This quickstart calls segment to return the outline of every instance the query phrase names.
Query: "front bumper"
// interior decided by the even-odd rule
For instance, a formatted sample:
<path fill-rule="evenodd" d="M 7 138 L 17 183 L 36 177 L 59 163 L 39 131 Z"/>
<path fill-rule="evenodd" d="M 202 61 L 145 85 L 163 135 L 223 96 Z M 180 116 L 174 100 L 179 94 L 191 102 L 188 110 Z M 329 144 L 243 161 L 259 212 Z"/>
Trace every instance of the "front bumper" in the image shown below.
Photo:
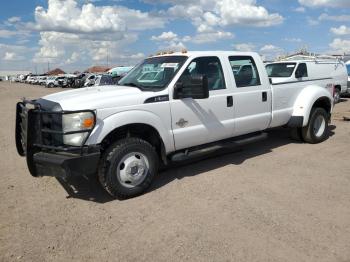
<path fill-rule="evenodd" d="M 83 176 L 88 176 L 96 173 L 100 157 L 100 153 L 99 151 L 91 153 L 84 155 L 69 155 L 46 152 L 39 152 L 34 154 L 33 157 L 32 162 L 27 164 L 32 166 L 33 171 L 34 169 L 34 176 L 38 177 L 43 176 L 48 176 L 59 177 L 65 179 L 70 177 Z"/>
<path fill-rule="evenodd" d="M 71 114 L 75 112 L 61 111 L 52 111 L 46 108 L 52 108 L 60 105 L 46 101 L 41 101 L 41 104 L 34 101 L 24 101 L 17 104 L 16 119 L 16 145 L 19 155 L 26 157 L 27 165 L 31 175 L 35 177 L 44 176 L 49 176 L 60 177 L 65 179 L 74 176 L 87 176 L 96 173 L 100 156 L 100 146 L 96 145 L 82 146 L 78 147 L 64 145 L 62 141 L 63 136 L 72 132 L 62 132 L 60 122 L 60 116 L 64 114 Z M 84 145 L 92 131 L 93 130 L 77 131 L 75 132 L 86 132 L 89 134 L 83 144 Z"/>

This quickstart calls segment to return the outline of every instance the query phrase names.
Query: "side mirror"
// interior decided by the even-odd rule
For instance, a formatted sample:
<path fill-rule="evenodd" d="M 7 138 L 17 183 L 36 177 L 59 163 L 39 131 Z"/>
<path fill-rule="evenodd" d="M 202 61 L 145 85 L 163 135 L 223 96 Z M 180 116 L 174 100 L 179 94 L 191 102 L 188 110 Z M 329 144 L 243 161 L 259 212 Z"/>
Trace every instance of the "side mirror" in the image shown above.
<path fill-rule="evenodd" d="M 204 75 L 196 75 L 192 76 L 182 76 L 178 82 L 176 84 L 174 90 L 174 99 L 192 98 L 195 99 L 206 99 L 209 97 L 208 78 Z"/>

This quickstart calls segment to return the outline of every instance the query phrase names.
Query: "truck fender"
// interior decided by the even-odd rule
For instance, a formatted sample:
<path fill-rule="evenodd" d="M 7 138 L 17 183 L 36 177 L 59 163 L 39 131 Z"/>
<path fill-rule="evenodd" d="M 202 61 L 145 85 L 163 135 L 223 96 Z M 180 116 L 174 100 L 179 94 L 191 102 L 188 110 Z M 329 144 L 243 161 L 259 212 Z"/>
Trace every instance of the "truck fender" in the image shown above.
<path fill-rule="evenodd" d="M 100 144 L 106 136 L 116 129 L 123 126 L 131 124 L 143 124 L 151 126 L 158 131 L 164 145 L 166 153 L 171 152 L 175 150 L 174 146 L 174 142 L 171 128 L 166 128 L 160 118 L 160 117 L 151 112 L 138 110 L 130 110 L 113 114 L 104 119 L 98 119 L 95 127 L 88 140 L 86 144 L 91 145 L 96 144 Z"/>
<path fill-rule="evenodd" d="M 311 112 L 311 111 L 316 102 L 323 100 L 329 105 L 329 113 L 331 114 L 333 107 L 333 98 L 329 90 L 326 88 L 315 85 L 310 85 L 303 89 L 298 95 L 293 107 L 293 111 L 292 116 L 288 124 L 290 126 L 307 126 Z"/>

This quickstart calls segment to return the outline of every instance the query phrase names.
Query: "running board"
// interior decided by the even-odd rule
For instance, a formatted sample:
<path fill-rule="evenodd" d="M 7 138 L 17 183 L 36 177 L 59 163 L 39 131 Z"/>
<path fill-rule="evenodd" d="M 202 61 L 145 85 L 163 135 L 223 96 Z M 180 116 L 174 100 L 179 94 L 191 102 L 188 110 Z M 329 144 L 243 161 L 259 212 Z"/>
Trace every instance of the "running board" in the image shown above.
<path fill-rule="evenodd" d="M 179 152 L 172 155 L 170 159 L 174 162 L 178 162 L 187 160 L 209 154 L 214 152 L 220 149 L 234 148 L 238 148 L 244 145 L 246 145 L 260 141 L 264 140 L 268 137 L 267 133 L 256 133 L 253 135 L 247 135 L 232 139 L 228 140 L 225 140 L 208 144 L 203 146 L 196 147 Z"/>

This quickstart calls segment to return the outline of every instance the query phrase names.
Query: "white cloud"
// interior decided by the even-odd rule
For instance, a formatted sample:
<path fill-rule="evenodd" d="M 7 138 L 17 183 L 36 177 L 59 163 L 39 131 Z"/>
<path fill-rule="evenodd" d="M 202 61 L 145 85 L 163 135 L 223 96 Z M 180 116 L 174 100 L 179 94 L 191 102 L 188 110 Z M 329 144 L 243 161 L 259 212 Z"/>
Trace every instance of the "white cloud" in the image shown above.
<path fill-rule="evenodd" d="M 291 38 L 285 38 L 282 40 L 289 42 L 301 43 L 302 41 L 302 39 L 293 37 Z"/>
<path fill-rule="evenodd" d="M 6 61 L 17 61 L 24 60 L 24 57 L 17 54 L 13 52 L 6 52 L 4 57 L 3 60 Z"/>
<path fill-rule="evenodd" d="M 342 54 L 345 53 L 349 53 L 350 51 L 350 38 L 349 40 L 339 39 L 341 38 L 337 38 L 333 40 L 333 42 L 328 45 L 333 49 L 331 50 L 333 50 L 337 52 Z"/>
<path fill-rule="evenodd" d="M 225 38 L 229 37 L 224 28 L 231 26 L 238 25 L 260 27 L 267 27 L 279 24 L 283 22 L 283 17 L 277 13 L 269 13 L 265 7 L 257 5 L 256 0 L 173 0 L 160 0 L 152 1 L 148 0 L 145 2 L 173 4 L 164 15 L 172 18 L 173 19 L 180 18 L 190 20 L 197 30 L 197 35 L 195 39 L 202 41 L 209 33 L 222 32 L 221 34 L 217 34 L 220 40 L 224 31 L 226 35 Z M 216 41 L 213 38 L 211 42 Z"/>
<path fill-rule="evenodd" d="M 4 63 L 0 62 L 1 68 L 6 68 L 6 63 L 12 62 L 11 63 L 12 66 L 14 61 L 15 62 L 23 61 L 26 57 L 26 56 L 33 51 L 32 48 L 29 48 L 25 46 L 19 45 L 13 45 L 1 44 L 0 42 L 0 61 L 4 61 Z M 21 66 L 23 66 L 23 63 L 21 62 Z"/>
<path fill-rule="evenodd" d="M 117 38 L 122 38 L 124 33 L 128 30 L 139 30 L 156 28 L 160 28 L 164 27 L 165 19 L 158 16 L 150 15 L 149 13 L 127 8 L 122 6 L 94 6 L 93 4 L 89 3 L 80 6 L 76 0 L 67 0 L 63 1 L 59 0 L 49 0 L 47 10 L 40 6 L 35 9 L 35 23 L 29 23 L 27 27 L 40 31 L 50 31 L 66 33 L 85 34 L 96 35 L 96 37 L 101 34 L 107 33 L 112 34 Z"/>
<path fill-rule="evenodd" d="M 319 20 L 314 19 L 310 17 L 307 17 L 307 21 L 310 26 L 314 26 L 319 25 L 320 21 L 319 23 Z"/>
<path fill-rule="evenodd" d="M 296 12 L 302 13 L 306 12 L 306 9 L 304 7 L 300 6 L 294 9 L 292 10 Z"/>
<path fill-rule="evenodd" d="M 341 22 L 350 21 L 350 15 L 329 15 L 325 13 L 324 13 L 320 15 L 318 19 L 321 21 L 332 21 Z"/>
<path fill-rule="evenodd" d="M 257 48 L 256 47 L 254 44 L 250 43 L 241 43 L 239 44 L 235 44 L 234 46 L 235 50 L 245 52 L 247 52 L 253 51 Z"/>
<path fill-rule="evenodd" d="M 8 22 L 12 24 L 12 23 L 16 23 L 21 21 L 21 18 L 17 16 L 13 16 L 15 17 L 11 17 L 6 21 Z"/>
<path fill-rule="evenodd" d="M 221 19 L 221 24 L 226 25 L 231 25 L 238 24 L 256 26 L 269 26 L 276 25 L 282 23 L 283 19 L 281 15 L 274 13 L 270 14 L 264 7 L 260 6 L 256 6 L 256 1 L 248 0 L 222 0 L 217 2 L 217 7 L 220 11 L 219 12 Z"/>
<path fill-rule="evenodd" d="M 214 42 L 221 40 L 234 38 L 234 34 L 230 33 L 232 32 L 218 31 L 213 32 L 201 33 L 200 33 L 196 35 L 193 37 L 187 37 L 187 39 L 185 40 L 190 41 L 199 44 Z"/>
<path fill-rule="evenodd" d="M 18 34 L 18 32 L 14 31 L 12 31 L 4 29 L 0 29 L 0 38 L 10 38 Z"/>
<path fill-rule="evenodd" d="M 171 31 L 167 32 L 163 32 L 161 35 L 157 36 L 153 36 L 152 35 L 151 40 L 156 41 L 174 41 L 178 40 L 178 38 L 177 34 L 176 34 Z"/>
<path fill-rule="evenodd" d="M 350 27 L 344 26 L 346 25 L 342 25 L 338 28 L 336 28 L 332 27 L 330 30 L 333 34 L 340 35 L 350 35 Z"/>
<path fill-rule="evenodd" d="M 348 0 L 299 0 L 299 2 L 302 6 L 303 5 L 311 7 L 332 7 L 349 8 L 350 6 L 350 1 Z"/>
<path fill-rule="evenodd" d="M 39 49 L 35 54 L 32 61 L 39 64 L 48 62 L 60 65 L 81 66 L 96 64 L 106 64 L 108 59 L 111 64 L 134 64 L 145 56 L 141 53 L 134 53 L 129 50 L 130 44 L 138 40 L 138 32 L 143 30 L 160 28 L 164 27 L 167 18 L 161 17 L 159 15 L 132 9 L 121 6 L 96 6 L 88 1 L 83 4 L 77 0 L 49 0 L 47 9 L 38 6 L 35 11 L 35 22 L 26 24 L 28 28 L 40 31 Z"/>
<path fill-rule="evenodd" d="M 281 48 L 277 46 L 271 44 L 267 44 L 260 48 L 260 53 L 263 57 L 264 60 L 272 60 L 276 58 L 284 53 L 284 50 Z"/>

